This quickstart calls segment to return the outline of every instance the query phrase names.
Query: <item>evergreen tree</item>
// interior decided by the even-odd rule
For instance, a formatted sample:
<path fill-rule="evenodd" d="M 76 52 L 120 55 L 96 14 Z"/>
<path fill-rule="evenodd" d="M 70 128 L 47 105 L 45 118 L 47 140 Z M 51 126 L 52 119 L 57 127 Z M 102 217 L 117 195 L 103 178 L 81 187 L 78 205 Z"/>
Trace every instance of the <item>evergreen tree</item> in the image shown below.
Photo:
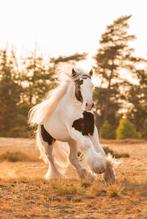
<path fill-rule="evenodd" d="M 101 127 L 100 130 L 100 137 L 106 139 L 115 139 L 115 128 L 107 121 L 105 121 Z"/>
<path fill-rule="evenodd" d="M 107 26 L 106 32 L 102 36 L 100 42 L 100 47 L 97 51 L 95 56 L 96 66 L 96 72 L 101 80 L 101 86 L 96 89 L 94 96 L 97 108 L 97 112 L 98 126 L 102 125 L 104 121 L 108 121 L 114 126 L 116 126 L 119 117 L 118 112 L 121 107 L 121 100 L 125 98 L 121 91 L 123 90 L 122 87 L 128 83 L 120 77 L 119 71 L 124 68 L 129 69 L 132 64 L 131 58 L 132 60 L 132 54 L 133 50 L 128 45 L 129 42 L 135 39 L 135 36 L 128 34 L 128 22 L 131 16 L 125 16 L 117 19 L 111 25 Z"/>
<path fill-rule="evenodd" d="M 25 67 L 23 71 L 22 82 L 23 80 L 22 85 L 24 88 L 25 93 L 24 94 L 22 98 L 23 99 L 23 103 L 26 103 L 29 107 L 29 108 L 33 105 L 41 101 L 46 96 L 48 91 L 54 86 L 53 79 L 54 81 L 54 76 L 55 72 L 51 69 L 45 66 L 44 61 L 42 57 L 36 56 L 36 54 L 31 55 L 33 56 L 27 58 L 25 62 Z"/>
<path fill-rule="evenodd" d="M 0 104 L 1 108 L 0 119 L 0 135 L 8 135 L 11 130 L 15 126 L 18 109 L 18 104 L 20 100 L 20 96 L 21 88 L 17 83 L 15 80 L 16 73 L 14 67 L 13 59 L 9 58 L 7 54 L 7 50 L 3 50 L 1 51 L 0 52 L 0 73 L 1 77 L 0 80 Z"/>
<path fill-rule="evenodd" d="M 75 54 L 67 56 L 60 56 L 56 58 L 51 58 L 50 62 L 54 64 L 55 65 L 60 64 L 58 63 L 62 63 L 73 62 L 73 63 L 86 59 L 87 54 L 86 53 L 78 54 L 80 53 L 75 53 Z"/>
<path fill-rule="evenodd" d="M 147 139 L 147 69 L 144 69 L 140 70 L 136 70 L 136 74 L 138 78 L 138 84 L 131 86 L 128 94 L 128 102 L 131 103 L 132 106 L 130 111 L 128 112 L 128 116 L 130 120 L 134 123 L 138 131 L 141 132 L 142 136 Z"/>
<path fill-rule="evenodd" d="M 123 139 L 132 138 L 136 139 L 141 137 L 141 135 L 137 132 L 135 127 L 133 123 L 132 123 L 127 119 L 121 119 L 119 123 L 119 125 L 116 131 L 116 138 L 119 139 Z"/>

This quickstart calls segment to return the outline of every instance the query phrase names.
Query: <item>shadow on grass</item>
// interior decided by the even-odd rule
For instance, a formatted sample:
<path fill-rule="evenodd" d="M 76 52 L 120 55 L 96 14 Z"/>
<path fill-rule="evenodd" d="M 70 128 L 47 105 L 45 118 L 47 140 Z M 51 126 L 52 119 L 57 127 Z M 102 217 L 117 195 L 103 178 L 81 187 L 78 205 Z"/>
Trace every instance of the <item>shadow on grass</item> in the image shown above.
<path fill-rule="evenodd" d="M 119 153 L 113 150 L 106 146 L 105 145 L 104 150 L 106 154 L 110 153 L 113 157 L 118 158 L 128 158 L 131 156 L 127 153 Z"/>
<path fill-rule="evenodd" d="M 29 156 L 22 152 L 7 152 L 9 151 L 6 152 L 1 154 L 0 157 L 0 162 L 6 161 L 11 162 L 31 162 L 38 161 L 37 159 L 29 157 Z"/>
<path fill-rule="evenodd" d="M 146 197 L 147 197 L 147 185 L 146 183 L 132 182 L 126 180 L 123 182 L 124 190 L 123 189 L 124 193 L 130 193 L 128 192 L 135 193 L 136 193 L 136 192 L 140 194 L 141 196 Z"/>

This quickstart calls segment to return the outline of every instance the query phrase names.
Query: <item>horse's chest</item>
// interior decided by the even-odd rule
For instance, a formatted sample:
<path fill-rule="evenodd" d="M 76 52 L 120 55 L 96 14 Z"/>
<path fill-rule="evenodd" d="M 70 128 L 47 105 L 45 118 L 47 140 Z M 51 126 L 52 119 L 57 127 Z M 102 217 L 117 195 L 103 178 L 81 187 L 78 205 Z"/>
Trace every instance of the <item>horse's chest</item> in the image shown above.
<path fill-rule="evenodd" d="M 84 135 L 93 135 L 94 131 L 94 115 L 92 113 L 84 111 L 83 114 L 83 118 L 80 118 L 74 121 L 72 125 L 73 128 L 79 131 Z"/>

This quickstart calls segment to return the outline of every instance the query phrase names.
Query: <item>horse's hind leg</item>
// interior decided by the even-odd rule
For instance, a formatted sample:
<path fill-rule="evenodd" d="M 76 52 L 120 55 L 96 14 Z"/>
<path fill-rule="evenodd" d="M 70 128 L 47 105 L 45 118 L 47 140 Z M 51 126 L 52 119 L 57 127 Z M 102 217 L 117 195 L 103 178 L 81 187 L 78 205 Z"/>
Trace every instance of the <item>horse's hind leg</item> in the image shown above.
<path fill-rule="evenodd" d="M 44 145 L 45 149 L 45 153 L 48 161 L 48 170 L 45 176 L 45 179 L 48 180 L 54 178 L 60 177 L 61 175 L 57 169 L 55 163 L 54 158 L 52 153 L 53 151 L 53 144 L 51 145 Z"/>
<path fill-rule="evenodd" d="M 41 157 L 48 166 L 48 170 L 44 178 L 48 180 L 52 178 L 56 178 L 60 176 L 62 176 L 61 175 L 56 166 L 55 163 L 53 155 L 53 146 L 55 141 L 44 128 L 42 125 L 38 130 L 37 133 L 37 144 L 41 154 Z"/>

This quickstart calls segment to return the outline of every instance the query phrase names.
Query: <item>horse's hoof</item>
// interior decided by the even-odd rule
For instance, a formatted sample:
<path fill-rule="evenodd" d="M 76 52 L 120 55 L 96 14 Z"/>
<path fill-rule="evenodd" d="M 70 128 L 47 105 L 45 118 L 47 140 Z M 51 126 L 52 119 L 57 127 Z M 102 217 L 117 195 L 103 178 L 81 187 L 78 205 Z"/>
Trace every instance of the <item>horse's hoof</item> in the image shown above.
<path fill-rule="evenodd" d="M 86 180 L 91 181 L 95 180 L 96 176 L 95 178 L 95 175 L 90 172 L 89 172 L 85 169 L 81 169 L 80 172 L 80 177 L 82 181 L 83 179 Z"/>
<path fill-rule="evenodd" d="M 93 174 L 89 172 L 87 174 L 87 179 L 90 181 L 94 181 L 96 179 L 96 175 Z"/>
<path fill-rule="evenodd" d="M 110 185 L 115 183 L 116 181 L 115 175 L 111 175 L 109 176 L 104 174 L 104 179 L 106 183 Z"/>
<path fill-rule="evenodd" d="M 93 168 L 93 172 L 95 172 L 97 174 L 101 174 L 105 172 L 105 168 L 103 167 L 98 167 L 100 168 L 96 167 L 98 168 Z"/>
<path fill-rule="evenodd" d="M 87 170 L 83 168 L 79 170 L 79 175 L 81 179 L 84 179 L 87 174 Z"/>

